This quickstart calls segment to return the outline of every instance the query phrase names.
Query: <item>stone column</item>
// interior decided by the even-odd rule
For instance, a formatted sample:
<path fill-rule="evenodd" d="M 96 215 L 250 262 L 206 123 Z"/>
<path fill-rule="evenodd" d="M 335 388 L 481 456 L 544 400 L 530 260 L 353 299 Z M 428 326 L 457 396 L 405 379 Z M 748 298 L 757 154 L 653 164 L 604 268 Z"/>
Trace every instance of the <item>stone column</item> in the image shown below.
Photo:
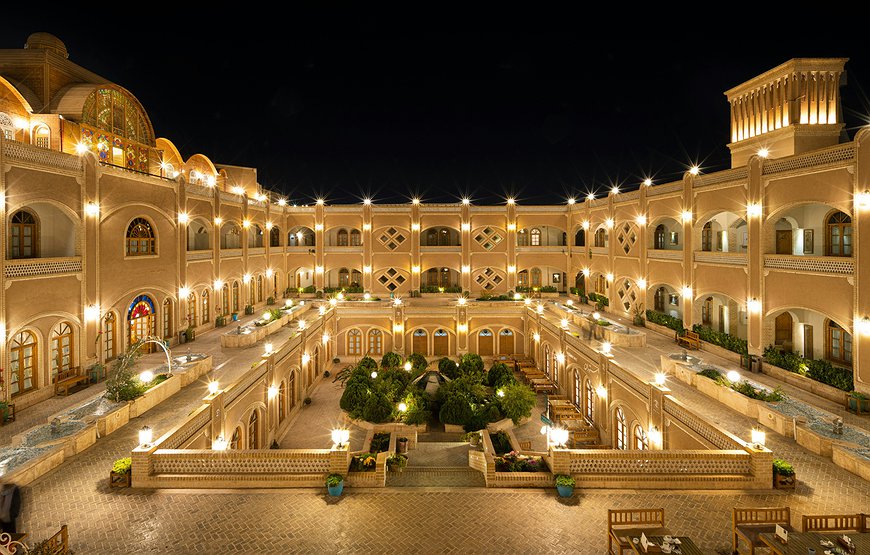
<path fill-rule="evenodd" d="M 507 284 L 508 290 L 515 290 L 517 283 L 517 274 L 521 269 L 517 267 L 516 244 L 516 229 L 517 213 L 516 204 L 508 204 L 506 207 L 506 224 L 505 226 L 507 239 L 507 260 L 506 265 Z M 507 271 L 508 266 L 514 266 L 514 272 Z M 512 222 L 514 225 L 514 229 L 512 232 L 508 227 Z"/>
<path fill-rule="evenodd" d="M 864 242 L 864 236 L 870 237 L 870 206 L 861 206 L 861 199 L 866 197 L 861 196 L 856 199 L 853 220 L 853 259 L 854 263 L 853 284 L 854 297 L 853 358 L 854 389 L 865 394 L 870 394 L 870 330 L 864 330 L 869 325 L 863 320 L 870 317 L 870 284 L 865 282 L 863 276 L 870 276 L 870 239 Z M 870 190 L 870 129 L 864 128 L 855 137 L 856 151 L 856 169 L 854 178 L 854 194 L 867 195 Z"/>
<path fill-rule="evenodd" d="M 685 172 L 683 178 L 683 201 L 682 212 L 691 212 L 691 217 L 687 220 L 683 219 L 683 213 L 679 216 L 682 223 L 683 237 L 683 283 L 680 288 L 691 287 L 691 294 L 688 298 L 680 290 L 684 327 L 691 330 L 694 320 L 694 298 L 695 294 L 694 279 L 694 242 L 693 225 L 695 216 L 694 212 L 693 191 L 695 177 L 689 172 Z"/>
<path fill-rule="evenodd" d="M 469 291 L 471 290 L 473 269 L 471 266 L 471 234 L 470 227 L 471 223 L 470 210 L 470 205 L 462 204 L 460 211 L 460 226 L 461 248 L 461 263 L 460 268 L 462 288 Z M 462 271 L 464 267 L 468 267 L 468 272 Z M 462 229 L 467 226 L 468 230 Z"/>
<path fill-rule="evenodd" d="M 325 206 L 319 203 L 315 205 L 314 218 L 315 251 L 314 260 L 314 282 L 316 290 L 322 290 L 325 282 L 325 275 L 327 271 L 324 264 L 325 238 L 324 225 L 325 217 Z M 319 273 L 316 268 L 322 268 Z"/>
<path fill-rule="evenodd" d="M 755 217 L 746 216 L 749 238 L 747 252 L 747 299 L 742 300 L 742 305 L 747 310 L 748 326 L 748 354 L 759 355 L 763 352 L 763 323 L 766 304 L 765 300 L 764 279 L 764 222 L 767 206 L 762 204 L 764 196 L 762 174 L 764 159 L 757 156 L 751 156 L 748 163 L 748 180 L 747 205 L 754 203 L 762 205 L 762 215 Z M 749 310 L 748 300 L 756 299 L 761 302 L 760 310 L 753 312 Z"/>

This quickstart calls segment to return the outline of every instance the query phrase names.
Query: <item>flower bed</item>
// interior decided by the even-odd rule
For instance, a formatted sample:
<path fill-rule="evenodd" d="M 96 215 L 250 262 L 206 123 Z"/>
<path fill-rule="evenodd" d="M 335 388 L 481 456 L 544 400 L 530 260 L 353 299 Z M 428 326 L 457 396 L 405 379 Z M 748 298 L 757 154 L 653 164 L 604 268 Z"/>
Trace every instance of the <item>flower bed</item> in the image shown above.
<path fill-rule="evenodd" d="M 348 471 L 355 472 L 373 472 L 376 468 L 376 453 L 367 452 L 352 456 Z"/>
<path fill-rule="evenodd" d="M 548 472 L 548 467 L 541 456 L 525 455 L 519 453 L 515 451 L 511 451 L 501 456 L 493 457 L 495 468 L 497 472 Z"/>
<path fill-rule="evenodd" d="M 390 432 L 379 432 L 374 434 L 372 439 L 370 443 L 370 452 L 373 453 L 385 452 L 389 449 L 390 437 Z"/>
<path fill-rule="evenodd" d="M 793 352 L 779 352 L 769 345 L 764 352 L 764 358 L 767 363 L 797 374 L 834 387 L 843 391 L 848 392 L 854 389 L 853 373 L 849 369 L 834 367 L 830 362 L 823 360 L 809 360 Z"/>
<path fill-rule="evenodd" d="M 666 327 L 678 332 L 682 332 L 684 328 L 682 319 L 651 310 L 646 310 L 646 317 L 647 321 Z"/>

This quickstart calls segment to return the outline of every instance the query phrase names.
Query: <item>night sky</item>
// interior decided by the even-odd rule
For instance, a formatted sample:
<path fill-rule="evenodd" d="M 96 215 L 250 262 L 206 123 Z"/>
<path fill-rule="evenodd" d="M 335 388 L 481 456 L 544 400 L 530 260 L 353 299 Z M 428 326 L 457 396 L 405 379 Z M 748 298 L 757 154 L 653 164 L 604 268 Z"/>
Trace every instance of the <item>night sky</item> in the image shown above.
<path fill-rule="evenodd" d="M 466 193 L 478 204 L 500 202 L 512 194 L 523 204 L 556 203 L 617 184 L 629 191 L 649 174 L 659 183 L 677 179 L 692 162 L 709 171 L 728 168 L 729 113 L 723 91 L 792 57 L 849 56 L 848 85 L 843 91 L 849 133 L 869 121 L 870 55 L 864 30 L 844 28 L 838 20 L 761 25 L 760 15 L 722 13 L 722 19 L 700 25 L 684 17 L 630 22 L 563 13 L 506 12 L 478 14 L 419 8 L 413 13 L 310 9 L 287 3 L 291 16 L 276 15 L 264 7 L 237 14 L 217 8 L 203 15 L 149 13 L 141 28 L 121 24 L 122 18 L 104 18 L 102 38 L 95 26 L 97 6 L 64 14 L 11 14 L 0 21 L 0 48 L 20 48 L 31 31 L 49 31 L 65 41 L 73 61 L 131 90 L 147 109 L 158 136 L 170 138 L 185 157 L 201 152 L 217 163 L 257 167 L 261 184 L 303 204 L 322 194 L 332 203 L 355 202 L 368 195 L 378 202 L 405 202 L 416 193 L 426 202 L 454 202 Z M 743 36 L 707 26 L 757 25 Z M 828 24 L 830 31 L 811 28 Z"/>

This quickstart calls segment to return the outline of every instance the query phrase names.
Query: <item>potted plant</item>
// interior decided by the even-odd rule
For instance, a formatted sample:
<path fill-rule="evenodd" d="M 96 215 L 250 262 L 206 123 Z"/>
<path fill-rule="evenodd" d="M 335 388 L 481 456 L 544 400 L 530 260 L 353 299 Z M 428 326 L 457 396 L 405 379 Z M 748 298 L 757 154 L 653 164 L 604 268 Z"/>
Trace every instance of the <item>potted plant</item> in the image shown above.
<path fill-rule="evenodd" d="M 195 329 L 193 326 L 189 326 L 185 331 L 186 341 L 191 342 L 195 340 Z"/>
<path fill-rule="evenodd" d="M 563 498 L 571 497 L 576 483 L 575 479 L 569 475 L 560 474 L 560 475 L 555 476 L 555 483 L 559 496 Z"/>
<path fill-rule="evenodd" d="M 342 493 L 344 484 L 343 480 L 343 476 L 339 474 L 330 474 L 326 479 L 326 486 L 327 486 L 329 495 L 333 497 L 339 497 Z"/>
<path fill-rule="evenodd" d="M 389 456 L 386 461 L 387 466 L 389 471 L 394 472 L 402 472 L 404 468 L 407 464 L 408 459 L 405 455 L 396 453 Z"/>
<path fill-rule="evenodd" d="M 401 454 L 406 454 L 408 451 L 408 437 L 398 437 L 397 440 L 397 452 Z"/>
<path fill-rule="evenodd" d="M 277 302 L 276 301 L 275 297 L 271 296 L 269 296 L 266 301 L 267 305 L 273 305 Z"/>
<path fill-rule="evenodd" d="M 131 484 L 131 471 L 132 461 L 131 457 L 127 457 L 116 460 L 110 473 L 110 488 L 121 487 L 129 487 Z"/>
<path fill-rule="evenodd" d="M 10 410 L 7 402 L 3 401 L 0 401 L 0 423 L 5 423 L 9 415 Z"/>
<path fill-rule="evenodd" d="M 238 312 L 232 312 L 231 315 L 231 320 L 235 322 L 236 321 L 238 321 Z"/>
<path fill-rule="evenodd" d="M 866 413 L 870 413 L 870 397 L 859 392 L 855 391 L 851 391 L 847 397 L 847 408 L 850 412 L 854 412 L 858 414 Z"/>
<path fill-rule="evenodd" d="M 465 434 L 464 438 L 469 442 L 471 446 L 476 447 L 479 445 L 480 440 L 480 436 L 479 432 L 473 431 L 475 432 L 469 432 Z"/>
<path fill-rule="evenodd" d="M 645 323 L 644 315 L 645 315 L 644 307 L 644 303 L 640 303 L 634 308 L 633 321 L 633 325 L 640 327 L 644 327 Z"/>
<path fill-rule="evenodd" d="M 254 309 L 253 305 L 249 304 L 245 306 L 244 310 L 244 314 L 247 315 L 253 315 L 254 313 Z"/>
<path fill-rule="evenodd" d="M 782 459 L 773 459 L 773 486 L 777 489 L 794 489 L 796 482 L 795 471 L 793 465 Z"/>
<path fill-rule="evenodd" d="M 216 317 L 215 322 L 215 327 L 222 327 L 226 326 L 226 316 L 222 315 Z"/>

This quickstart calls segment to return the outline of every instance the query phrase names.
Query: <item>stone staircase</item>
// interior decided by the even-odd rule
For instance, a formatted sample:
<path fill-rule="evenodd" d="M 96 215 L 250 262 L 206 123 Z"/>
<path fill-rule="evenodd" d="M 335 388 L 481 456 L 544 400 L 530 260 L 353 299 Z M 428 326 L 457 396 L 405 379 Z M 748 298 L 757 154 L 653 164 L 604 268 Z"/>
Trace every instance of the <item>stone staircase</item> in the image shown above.
<path fill-rule="evenodd" d="M 419 434 L 416 448 L 408 452 L 409 461 L 403 472 L 388 473 L 386 483 L 387 487 L 485 487 L 484 475 L 468 466 L 468 444 L 459 440 L 460 434 L 440 432 L 431 432 L 424 434 Z"/>

